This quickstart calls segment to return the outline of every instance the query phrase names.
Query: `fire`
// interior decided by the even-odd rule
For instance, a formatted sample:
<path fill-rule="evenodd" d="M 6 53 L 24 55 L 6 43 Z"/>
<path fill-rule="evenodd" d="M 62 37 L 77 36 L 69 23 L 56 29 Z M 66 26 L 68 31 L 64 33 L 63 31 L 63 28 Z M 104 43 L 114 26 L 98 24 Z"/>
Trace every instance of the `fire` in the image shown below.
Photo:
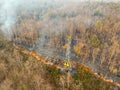
<path fill-rule="evenodd" d="M 28 53 L 33 57 L 37 56 L 36 55 L 36 53 L 32 52 Z"/>
<path fill-rule="evenodd" d="M 62 69 L 64 68 L 58 65 L 56 65 L 52 62 L 47 62 L 45 61 L 45 57 L 41 57 L 38 55 L 37 54 L 37 53 L 30 51 L 32 52 L 26 51 L 28 50 L 23 50 L 22 53 L 29 55 L 33 57 L 38 61 L 39 61 L 44 64 L 46 65 L 50 65 L 54 66 L 58 69 Z M 96 73 L 94 73 L 94 71 L 90 69 L 90 73 L 94 75 L 95 77 L 100 79 L 108 83 L 110 83 L 119 87 L 120 87 L 120 83 L 114 82 L 113 80 L 105 79 L 105 78 L 101 76 Z M 73 65 L 75 65 L 77 64 L 73 61 L 71 61 L 72 66 Z M 21 47 L 17 47 L 16 49 L 20 48 Z M 89 67 L 83 66 L 87 68 Z M 64 65 L 64 62 L 63 63 Z"/>

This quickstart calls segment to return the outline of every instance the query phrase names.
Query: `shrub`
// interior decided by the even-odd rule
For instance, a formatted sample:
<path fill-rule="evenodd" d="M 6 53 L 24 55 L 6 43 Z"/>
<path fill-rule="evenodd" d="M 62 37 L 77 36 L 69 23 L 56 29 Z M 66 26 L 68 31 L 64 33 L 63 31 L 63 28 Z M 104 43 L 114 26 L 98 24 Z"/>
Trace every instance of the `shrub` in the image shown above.
<path fill-rule="evenodd" d="M 94 47 L 100 47 L 101 46 L 101 42 L 100 41 L 96 35 L 92 35 L 90 39 L 90 44 Z"/>

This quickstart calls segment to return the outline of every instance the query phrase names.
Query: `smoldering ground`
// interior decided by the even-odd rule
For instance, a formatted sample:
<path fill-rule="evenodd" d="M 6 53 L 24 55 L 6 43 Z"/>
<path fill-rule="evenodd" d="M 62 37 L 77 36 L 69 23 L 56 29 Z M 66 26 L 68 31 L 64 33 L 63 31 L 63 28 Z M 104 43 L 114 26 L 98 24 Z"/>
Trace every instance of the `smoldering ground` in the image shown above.
<path fill-rule="evenodd" d="M 66 59 L 66 53 L 68 53 L 66 49 L 68 47 L 64 48 L 63 47 L 67 46 L 68 42 L 68 40 L 67 35 L 71 35 L 71 43 L 69 52 L 70 59 L 77 60 L 82 63 L 88 65 L 92 68 L 96 70 L 97 72 L 101 72 L 105 74 L 110 75 L 109 73 L 110 73 L 114 74 L 109 69 L 110 64 L 112 68 L 113 62 L 114 64 L 117 59 L 117 54 L 115 60 L 113 58 L 115 57 L 111 57 L 114 60 L 111 60 L 109 66 L 108 64 L 107 61 L 102 61 L 104 53 L 109 60 L 109 57 L 107 57 L 111 55 L 111 53 L 105 53 L 108 51 L 104 50 L 106 47 L 109 52 L 110 48 L 106 46 L 104 44 L 101 50 L 101 45 L 108 41 L 108 45 L 111 45 L 108 38 L 111 38 L 114 32 L 111 29 L 112 35 L 109 30 L 109 36 L 105 31 L 106 29 L 105 27 L 101 27 L 104 29 L 99 28 L 99 26 L 105 25 L 108 23 L 104 23 L 107 16 L 107 18 L 111 18 L 113 17 L 109 17 L 111 13 L 112 10 L 108 7 L 104 8 L 106 5 L 105 0 L 100 0 L 103 1 L 99 3 L 95 2 L 94 3 L 86 0 L 88 2 L 82 2 L 82 0 L 74 2 L 71 0 L 70 1 L 66 0 L 29 0 L 8 0 L 10 1 L 4 0 L 2 1 L 0 0 L 0 27 L 1 29 L 4 33 L 5 37 L 9 37 L 12 38 L 15 43 L 23 46 L 27 48 L 31 48 L 35 50 L 41 54 L 58 57 L 59 58 Z M 113 67 L 117 67 L 117 75 L 119 72 L 117 65 L 117 64 Z M 117 21 L 117 15 L 116 17 L 115 15 L 116 19 L 110 21 L 118 22 Z M 104 31 L 107 36 L 101 35 Z M 107 67 L 103 69 L 103 67 L 108 66 L 109 67 Z M 114 6 L 113 8 L 118 8 Z M 117 33 L 117 29 L 113 29 L 116 30 Z M 104 19 L 104 22 L 102 20 Z M 96 40 L 96 42 L 93 41 Z M 98 44 L 96 45 L 93 44 Z"/>

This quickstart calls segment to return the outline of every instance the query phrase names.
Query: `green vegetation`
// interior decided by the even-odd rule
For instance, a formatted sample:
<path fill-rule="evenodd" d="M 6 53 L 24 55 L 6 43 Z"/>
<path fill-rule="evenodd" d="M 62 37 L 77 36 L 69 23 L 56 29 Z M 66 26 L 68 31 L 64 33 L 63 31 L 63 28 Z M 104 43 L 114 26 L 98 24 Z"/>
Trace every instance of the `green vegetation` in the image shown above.
<path fill-rule="evenodd" d="M 103 13 L 98 10 L 96 10 L 93 15 L 96 16 L 104 17 L 102 16 L 104 16 Z"/>
<path fill-rule="evenodd" d="M 96 35 L 92 35 L 90 39 L 90 43 L 92 46 L 93 47 L 100 47 L 101 46 L 101 42 L 100 41 Z"/>

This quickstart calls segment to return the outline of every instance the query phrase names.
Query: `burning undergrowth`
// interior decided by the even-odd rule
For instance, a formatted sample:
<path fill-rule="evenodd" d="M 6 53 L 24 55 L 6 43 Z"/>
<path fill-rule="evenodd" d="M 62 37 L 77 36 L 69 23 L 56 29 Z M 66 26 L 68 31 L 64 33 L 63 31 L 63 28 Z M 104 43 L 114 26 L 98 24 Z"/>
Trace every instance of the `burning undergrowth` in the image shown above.
<path fill-rule="evenodd" d="M 110 2 L 106 3 L 102 2 L 90 2 L 84 3 L 86 2 L 76 3 L 74 1 L 74 4 L 68 3 L 66 6 L 66 3 L 62 2 L 61 1 L 59 5 L 57 1 L 53 2 L 39 2 L 39 4 L 30 5 L 30 7 L 27 7 L 23 5 L 23 1 L 22 4 L 16 4 L 12 6 L 16 7 L 21 6 L 21 8 L 13 9 L 13 13 L 12 11 L 10 15 L 8 12 L 10 8 L 6 10 L 6 15 L 2 15 L 4 16 L 3 20 L 1 20 L 1 28 L 3 32 L 4 30 L 5 35 L 11 38 L 13 42 L 14 42 L 18 45 L 25 47 L 30 50 L 34 50 L 40 54 L 41 55 L 53 56 L 54 57 L 66 60 L 66 59 L 75 60 L 83 64 L 87 65 L 91 68 L 96 72 L 102 75 L 107 78 L 111 78 L 116 81 L 120 82 L 120 64 L 119 60 L 120 48 L 120 37 L 119 39 L 120 31 L 120 24 L 119 20 L 120 12 L 120 6 L 119 8 L 120 3 Z M 6 8 L 8 6 L 1 6 L 2 8 Z M 17 18 L 13 19 L 11 19 L 15 17 Z M 14 7 L 9 6 L 12 8 Z"/>

